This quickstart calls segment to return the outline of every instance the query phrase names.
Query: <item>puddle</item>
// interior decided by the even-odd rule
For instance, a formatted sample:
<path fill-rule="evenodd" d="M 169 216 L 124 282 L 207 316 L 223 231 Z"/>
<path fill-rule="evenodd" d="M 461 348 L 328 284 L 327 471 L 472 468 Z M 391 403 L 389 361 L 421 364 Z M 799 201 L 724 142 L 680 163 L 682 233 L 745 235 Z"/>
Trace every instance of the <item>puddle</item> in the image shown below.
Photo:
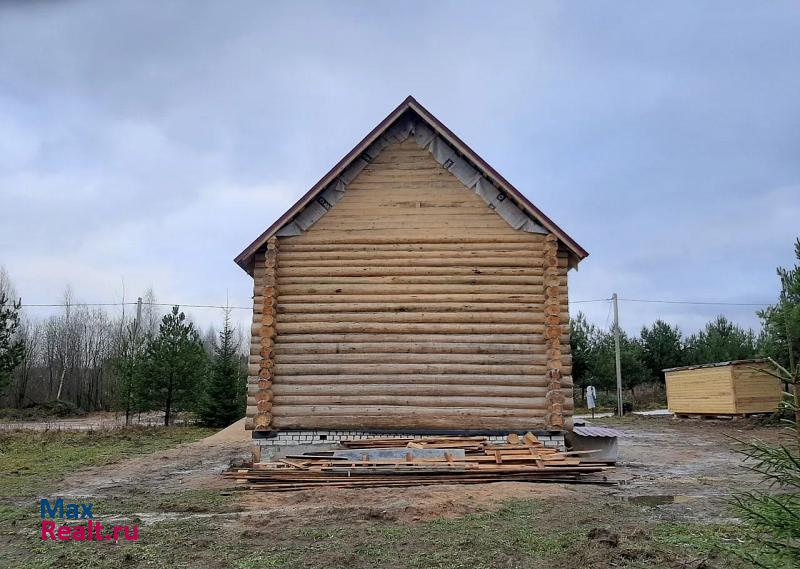
<path fill-rule="evenodd" d="M 637 496 L 621 496 L 621 499 L 632 504 L 650 507 L 657 507 L 662 505 L 677 504 L 684 504 L 704 497 L 702 496 L 676 495 L 641 495 Z"/>

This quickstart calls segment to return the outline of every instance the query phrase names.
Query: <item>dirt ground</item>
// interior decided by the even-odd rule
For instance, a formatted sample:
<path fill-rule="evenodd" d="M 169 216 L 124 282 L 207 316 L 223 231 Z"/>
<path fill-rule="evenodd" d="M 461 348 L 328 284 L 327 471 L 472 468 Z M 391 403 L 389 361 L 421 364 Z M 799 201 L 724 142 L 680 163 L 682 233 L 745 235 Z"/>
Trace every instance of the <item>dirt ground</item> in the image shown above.
<path fill-rule="evenodd" d="M 267 517 L 277 525 L 297 519 L 353 518 L 378 512 L 384 518 L 411 521 L 458 516 L 481 510 L 509 499 L 570 497 L 599 503 L 598 507 L 617 500 L 640 506 L 661 519 L 730 520 L 727 503 L 731 494 L 761 487 L 760 479 L 742 466 L 741 456 L 733 451 L 737 439 L 744 441 L 759 439 L 771 442 L 790 441 L 787 432 L 780 428 L 760 426 L 752 420 L 684 420 L 646 417 L 619 424 L 612 419 L 604 422 L 620 431 L 620 462 L 611 478 L 621 483 L 613 486 L 513 483 L 425 486 L 414 488 L 327 489 L 284 493 L 244 492 L 240 501 L 244 508 L 238 518 Z M 207 439 L 109 466 L 84 470 L 76 481 L 59 488 L 57 493 L 72 496 L 114 497 L 123 489 L 138 488 L 147 492 L 166 493 L 189 489 L 240 490 L 219 475 L 234 462 L 248 459 L 251 445 L 248 434 L 240 424 Z M 280 455 L 307 450 L 301 447 L 284 448 Z M 156 516 L 164 512 L 142 512 Z"/>
<path fill-rule="evenodd" d="M 736 439 L 790 442 L 786 429 L 762 426 L 753 420 L 681 420 L 659 417 L 601 419 L 598 423 L 618 429 L 621 460 L 613 476 L 617 485 L 502 483 L 475 485 L 437 485 L 408 488 L 326 489 L 267 494 L 241 488 L 220 475 L 231 463 L 249 458 L 251 442 L 241 423 L 205 439 L 163 451 L 127 458 L 110 465 L 80 469 L 41 491 L 50 496 L 90 497 L 97 504 L 98 520 L 124 519 L 141 524 L 142 542 L 117 546 L 73 544 L 35 544 L 34 528 L 12 530 L 5 552 L 12 567 L 84 567 L 88 551 L 95 567 L 129 566 L 249 568 L 262 567 L 442 567 L 465 568 L 577 566 L 597 569 L 608 567 L 733 568 L 749 566 L 719 548 L 742 542 L 729 506 L 731 494 L 762 487 L 760 479 L 742 466 L 741 456 L 735 453 Z M 27 501 L 8 502 L 21 509 L 16 519 L 29 519 Z"/>

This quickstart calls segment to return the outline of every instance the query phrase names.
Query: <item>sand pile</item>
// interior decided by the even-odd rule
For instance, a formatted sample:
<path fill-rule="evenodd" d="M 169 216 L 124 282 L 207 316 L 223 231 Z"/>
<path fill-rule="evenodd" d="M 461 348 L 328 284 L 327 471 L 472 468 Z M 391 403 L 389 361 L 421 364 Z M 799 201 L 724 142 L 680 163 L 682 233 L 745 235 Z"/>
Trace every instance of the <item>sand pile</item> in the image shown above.
<path fill-rule="evenodd" d="M 252 441 L 252 436 L 250 432 L 245 430 L 245 418 L 243 418 L 238 421 L 210 436 L 204 439 L 203 442 L 210 443 L 241 442 Z"/>

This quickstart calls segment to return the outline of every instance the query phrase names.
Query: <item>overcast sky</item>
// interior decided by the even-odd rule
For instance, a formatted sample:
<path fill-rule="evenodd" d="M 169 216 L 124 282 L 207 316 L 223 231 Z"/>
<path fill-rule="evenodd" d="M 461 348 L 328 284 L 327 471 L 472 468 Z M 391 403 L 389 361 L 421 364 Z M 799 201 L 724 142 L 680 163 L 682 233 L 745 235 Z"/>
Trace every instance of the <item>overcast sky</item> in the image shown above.
<path fill-rule="evenodd" d="M 773 301 L 777 294 L 776 266 L 792 264 L 792 242 L 800 232 L 800 5 L 796 2 L 392 2 L 187 2 L 5 2 L 0 5 L 0 259 L 27 303 L 57 302 L 68 283 L 79 300 L 107 302 L 138 295 L 148 285 L 165 302 L 249 305 L 253 281 L 231 261 L 408 94 L 412 94 L 591 253 L 570 276 L 571 300 L 606 298 L 616 290 L 623 298 L 741 302 Z M 620 323 L 631 332 L 659 316 L 691 332 L 719 312 L 748 327 L 757 325 L 753 307 L 710 307 L 622 302 Z M 602 326 L 610 321 L 607 303 L 572 305 Z M 220 319 L 217 311 L 189 310 L 201 326 Z"/>

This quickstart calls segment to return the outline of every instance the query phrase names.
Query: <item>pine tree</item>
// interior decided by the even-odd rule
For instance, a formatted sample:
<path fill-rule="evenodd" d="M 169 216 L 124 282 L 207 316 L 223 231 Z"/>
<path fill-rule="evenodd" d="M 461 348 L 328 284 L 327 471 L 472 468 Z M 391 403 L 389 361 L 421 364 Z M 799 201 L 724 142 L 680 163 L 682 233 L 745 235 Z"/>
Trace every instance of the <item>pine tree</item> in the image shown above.
<path fill-rule="evenodd" d="M 118 408 L 125 410 L 125 425 L 129 426 L 131 414 L 145 409 L 138 386 L 143 377 L 144 361 L 146 356 L 147 336 L 142 332 L 140 322 L 136 321 L 127 326 L 122 337 L 118 355 L 113 362 L 119 381 L 119 389 L 117 397 Z"/>
<path fill-rule="evenodd" d="M 789 365 L 784 366 L 773 360 L 774 368 L 753 368 L 777 378 L 791 386 L 792 392 L 784 405 L 795 417 L 786 421 L 794 432 L 797 446 L 793 448 L 786 445 L 775 446 L 758 441 L 743 445 L 741 451 L 749 460 L 746 466 L 763 477 L 766 486 L 773 488 L 773 492 L 760 491 L 736 495 L 733 507 L 753 532 L 753 541 L 759 546 L 743 555 L 759 567 L 772 568 L 795 567 L 800 566 L 800 446 L 800 365 L 797 360 L 797 350 L 800 340 L 800 264 L 790 269 L 780 267 L 777 272 L 781 282 L 780 302 L 759 313 L 764 322 L 767 335 L 771 337 L 774 345 L 784 352 L 782 360 Z M 800 239 L 795 242 L 796 257 L 800 262 Z"/>
<path fill-rule="evenodd" d="M 12 372 L 23 359 L 25 351 L 25 347 L 21 338 L 17 337 L 15 333 L 20 324 L 19 313 L 21 302 L 12 302 L 5 292 L 0 291 L 0 395 L 4 392 L 10 381 Z"/>
<path fill-rule="evenodd" d="M 219 427 L 227 426 L 242 417 L 244 413 L 243 397 L 244 387 L 240 371 L 239 350 L 239 343 L 231 326 L 230 313 L 226 309 L 223 328 L 218 335 L 218 339 L 213 342 L 213 356 L 208 380 L 205 387 L 198 414 L 201 423 L 208 426 Z"/>
<path fill-rule="evenodd" d="M 148 344 L 137 395 L 149 403 L 150 408 L 163 408 L 165 413 L 165 426 L 170 424 L 176 411 L 194 409 L 198 403 L 198 394 L 202 388 L 207 369 L 207 357 L 200 336 L 191 322 L 187 322 L 184 314 L 175 306 L 170 313 L 164 316 L 160 325 L 158 334 L 150 339 Z"/>
<path fill-rule="evenodd" d="M 672 326 L 659 319 L 649 328 L 643 327 L 640 334 L 641 339 L 643 360 L 648 370 L 650 379 L 657 379 L 664 383 L 664 375 L 662 370 L 682 365 L 684 359 L 682 338 L 681 333 L 677 326 Z"/>

